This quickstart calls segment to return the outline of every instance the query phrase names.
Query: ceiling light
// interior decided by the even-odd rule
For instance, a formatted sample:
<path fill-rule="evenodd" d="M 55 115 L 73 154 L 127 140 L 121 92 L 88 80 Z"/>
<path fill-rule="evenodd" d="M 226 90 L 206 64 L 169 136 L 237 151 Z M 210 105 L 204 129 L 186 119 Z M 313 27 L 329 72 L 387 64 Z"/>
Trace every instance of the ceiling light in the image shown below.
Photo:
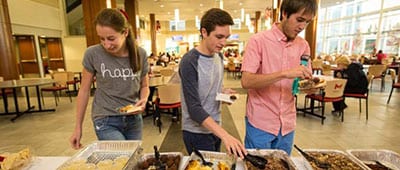
<path fill-rule="evenodd" d="M 200 7 L 203 7 L 203 4 L 201 2 Z"/>
<path fill-rule="evenodd" d="M 273 0 L 273 9 L 277 9 L 279 4 L 278 5 L 278 0 Z"/>
<path fill-rule="evenodd" d="M 241 6 L 244 4 L 241 2 L 238 4 Z"/>
<path fill-rule="evenodd" d="M 244 22 L 245 18 L 245 15 L 244 8 L 241 8 L 241 22 Z"/>
<path fill-rule="evenodd" d="M 159 6 L 162 8 L 165 6 L 162 4 Z"/>
<path fill-rule="evenodd" d="M 175 20 L 176 22 L 179 21 L 179 9 L 175 9 L 174 12 L 175 16 Z"/>

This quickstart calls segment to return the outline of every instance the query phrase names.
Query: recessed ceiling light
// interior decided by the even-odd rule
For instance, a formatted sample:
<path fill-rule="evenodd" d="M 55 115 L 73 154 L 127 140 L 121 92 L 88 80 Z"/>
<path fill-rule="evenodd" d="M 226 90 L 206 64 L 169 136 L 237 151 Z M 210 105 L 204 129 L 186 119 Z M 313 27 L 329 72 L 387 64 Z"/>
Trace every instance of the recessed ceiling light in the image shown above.
<path fill-rule="evenodd" d="M 201 3 L 200 6 L 201 7 L 204 5 Z"/>
<path fill-rule="evenodd" d="M 239 4 L 241 7 L 243 5 L 241 1 Z"/>
<path fill-rule="evenodd" d="M 162 4 L 159 6 L 162 8 L 165 6 Z"/>

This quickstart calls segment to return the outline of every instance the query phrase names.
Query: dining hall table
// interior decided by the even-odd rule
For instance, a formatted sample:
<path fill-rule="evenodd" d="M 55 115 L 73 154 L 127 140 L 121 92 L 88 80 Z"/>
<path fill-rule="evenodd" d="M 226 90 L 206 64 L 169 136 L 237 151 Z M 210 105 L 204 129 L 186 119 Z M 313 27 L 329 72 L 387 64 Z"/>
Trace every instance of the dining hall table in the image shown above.
<path fill-rule="evenodd" d="M 55 83 L 55 80 L 51 79 L 38 78 L 34 78 L 32 79 L 10 80 L 0 82 L 0 88 L 2 92 L 3 101 L 4 107 L 4 111 L 6 112 L 0 113 L 0 115 L 16 115 L 10 120 L 12 121 L 16 120 L 19 117 L 25 114 L 25 113 L 44 112 L 53 112 L 56 110 L 54 109 L 44 109 L 42 106 L 39 88 L 39 86 L 44 85 L 51 84 Z M 27 110 L 23 111 L 20 111 L 20 108 L 18 100 L 17 89 L 19 88 L 25 88 L 25 93 L 27 106 Z M 38 107 L 38 109 L 35 109 L 35 106 L 31 105 L 29 93 L 29 87 L 35 87 L 36 91 Z M 12 89 L 12 92 L 14 101 L 15 111 L 9 111 L 8 105 L 7 95 L 5 92 L 6 89 Z"/>

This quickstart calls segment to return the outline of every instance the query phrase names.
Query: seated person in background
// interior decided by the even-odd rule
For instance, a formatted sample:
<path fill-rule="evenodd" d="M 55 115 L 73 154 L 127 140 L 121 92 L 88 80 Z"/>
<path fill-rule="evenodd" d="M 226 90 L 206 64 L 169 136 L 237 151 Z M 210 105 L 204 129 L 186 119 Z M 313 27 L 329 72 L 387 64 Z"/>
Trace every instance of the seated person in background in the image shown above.
<path fill-rule="evenodd" d="M 381 50 L 380 49 L 376 55 L 377 59 L 377 64 L 382 64 L 382 60 L 387 58 L 386 54 L 382 52 L 384 51 Z"/>
<path fill-rule="evenodd" d="M 347 79 L 347 82 L 344 91 L 344 93 L 358 93 L 363 94 L 367 92 L 368 90 L 368 81 L 365 73 L 363 70 L 363 65 L 357 62 L 350 62 L 349 58 L 345 56 L 340 57 L 342 58 L 337 59 L 337 64 L 340 69 L 341 67 L 341 70 L 336 72 L 334 76 L 338 78 L 342 78 Z M 333 103 L 334 110 L 331 112 L 335 114 L 342 110 L 348 107 L 347 106 L 343 99 L 342 101 L 334 102 Z"/>
<path fill-rule="evenodd" d="M 362 64 L 369 64 L 369 60 L 363 53 L 360 57 L 359 62 Z"/>

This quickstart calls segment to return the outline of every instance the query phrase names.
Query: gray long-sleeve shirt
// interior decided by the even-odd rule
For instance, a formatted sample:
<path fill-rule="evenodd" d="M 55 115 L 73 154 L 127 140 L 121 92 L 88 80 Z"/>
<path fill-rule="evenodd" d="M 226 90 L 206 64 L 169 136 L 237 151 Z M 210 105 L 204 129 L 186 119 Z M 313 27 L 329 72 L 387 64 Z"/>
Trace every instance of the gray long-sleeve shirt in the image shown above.
<path fill-rule="evenodd" d="M 223 73 L 223 58 L 216 53 L 212 56 L 207 56 L 202 54 L 194 48 L 184 55 L 180 63 L 180 67 L 179 72 L 181 79 L 182 119 L 182 129 L 190 132 L 207 134 L 212 133 L 200 124 L 210 115 L 215 121 L 219 123 L 221 122 L 220 109 L 220 102 L 215 100 L 217 93 L 222 91 Z"/>

